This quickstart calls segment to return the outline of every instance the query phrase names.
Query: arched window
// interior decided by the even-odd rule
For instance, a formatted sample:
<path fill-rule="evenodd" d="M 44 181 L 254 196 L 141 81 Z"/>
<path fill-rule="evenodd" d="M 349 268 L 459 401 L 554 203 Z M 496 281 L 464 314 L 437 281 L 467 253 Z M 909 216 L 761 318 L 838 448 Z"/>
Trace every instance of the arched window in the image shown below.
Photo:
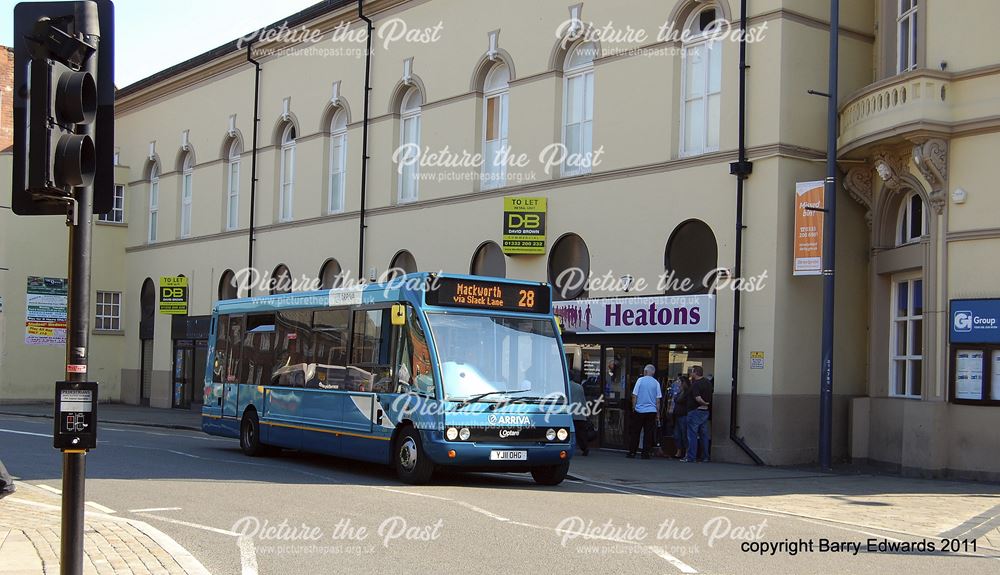
<path fill-rule="evenodd" d="M 159 180 L 160 170 L 158 162 L 154 162 L 150 169 L 150 182 L 148 212 L 148 242 L 153 244 L 157 239 L 158 215 Z"/>
<path fill-rule="evenodd" d="M 590 256 L 588 247 L 580 236 L 570 233 L 558 239 L 551 249 L 548 261 L 548 278 L 553 287 L 556 300 L 567 300 L 585 296 L 585 283 L 590 273 Z"/>
<path fill-rule="evenodd" d="M 235 282 L 236 280 L 234 272 L 230 269 L 227 269 L 221 276 L 218 288 L 218 296 L 219 300 L 237 299 L 238 295 L 238 287 Z"/>
<path fill-rule="evenodd" d="M 180 237 L 185 238 L 191 236 L 192 218 L 193 186 L 193 156 L 190 152 L 186 152 L 182 166 L 181 195 Z"/>
<path fill-rule="evenodd" d="M 917 192 L 911 192 L 900 205 L 897 222 L 896 245 L 900 246 L 917 242 L 928 233 L 923 199 Z"/>
<path fill-rule="evenodd" d="M 272 295 L 277 294 L 286 294 L 292 292 L 292 277 L 289 268 L 283 264 L 279 264 L 273 271 L 270 283 L 269 290 Z"/>
<path fill-rule="evenodd" d="M 319 276 L 321 289 L 329 289 L 341 287 L 345 280 L 341 266 L 336 259 L 330 258 L 325 262 L 321 268 Z"/>
<path fill-rule="evenodd" d="M 502 150 L 507 147 L 508 129 L 508 100 L 510 72 L 508 66 L 500 61 L 490 71 L 486 78 L 484 89 L 484 102 L 483 106 L 484 122 L 483 160 L 482 189 L 488 189 L 504 187 L 506 178 L 506 163 L 502 155 Z"/>
<path fill-rule="evenodd" d="M 470 267 L 470 274 L 478 276 L 498 277 L 503 278 L 506 274 L 506 266 L 505 257 L 499 245 L 492 241 L 487 241 L 480 245 L 473 257 Z"/>
<path fill-rule="evenodd" d="M 419 169 L 418 162 L 420 150 L 421 110 L 423 99 L 419 89 L 413 87 L 403 96 L 400 112 L 401 127 L 400 132 L 400 148 L 399 161 L 401 165 L 399 171 L 399 185 L 398 201 L 402 203 L 416 201 L 418 197 L 418 185 Z"/>
<path fill-rule="evenodd" d="M 242 148 L 239 139 L 233 138 L 229 148 L 227 167 L 227 219 L 226 230 L 232 230 L 237 229 L 239 225 L 239 197 L 240 175 L 240 163 Z"/>
<path fill-rule="evenodd" d="M 718 249 L 715 236 L 710 227 L 700 220 L 690 220 L 681 224 L 673 231 L 666 245 L 664 264 L 667 282 L 665 289 L 666 294 L 673 295 L 705 294 L 711 291 L 715 282 L 715 271 L 718 266 Z"/>
<path fill-rule="evenodd" d="M 156 310 L 156 289 L 152 279 L 147 277 L 143 282 L 140 293 L 140 319 L 143 321 L 152 321 L 155 316 Z"/>
<path fill-rule="evenodd" d="M 346 172 L 347 144 L 347 113 L 341 108 L 334 115 L 331 122 L 329 179 L 328 202 L 328 213 L 338 213 L 344 210 L 344 192 Z"/>
<path fill-rule="evenodd" d="M 295 157 L 296 131 L 295 126 L 289 121 L 284 128 L 281 136 L 279 180 L 280 184 L 279 195 L 279 221 L 290 221 L 293 216 L 293 204 Z"/>
<path fill-rule="evenodd" d="M 681 154 L 687 156 L 719 150 L 721 100 L 721 73 L 722 43 L 720 39 L 721 20 L 717 8 L 709 6 L 696 12 L 688 21 L 682 49 L 682 100 L 681 123 Z"/>
<path fill-rule="evenodd" d="M 589 158 L 593 151 L 593 137 L 592 133 L 594 90 L 594 72 L 593 63 L 597 50 L 597 45 L 590 42 L 581 42 L 571 49 L 566 56 L 564 67 L 564 118 L 563 141 L 566 148 L 567 158 Z M 590 172 L 590 161 L 584 162 L 575 161 L 572 165 L 564 165 L 561 175 L 573 175 Z"/>
<path fill-rule="evenodd" d="M 401 250 L 391 260 L 387 275 L 388 279 L 392 279 L 399 276 L 417 272 L 417 266 L 415 259 L 411 252 L 405 250 Z"/>

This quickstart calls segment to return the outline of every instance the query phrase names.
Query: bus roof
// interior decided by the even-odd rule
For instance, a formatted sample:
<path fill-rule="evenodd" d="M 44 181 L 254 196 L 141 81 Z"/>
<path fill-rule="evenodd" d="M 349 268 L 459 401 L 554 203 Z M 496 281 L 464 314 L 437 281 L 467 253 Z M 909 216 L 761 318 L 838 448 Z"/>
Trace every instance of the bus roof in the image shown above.
<path fill-rule="evenodd" d="M 516 285 L 535 286 L 549 288 L 547 283 L 458 274 L 440 274 L 429 272 L 418 272 L 401 276 L 385 282 L 365 283 L 350 287 L 257 296 L 252 297 L 218 301 L 213 308 L 214 313 L 236 313 L 295 308 L 351 306 L 374 304 L 386 302 L 410 301 L 423 306 L 423 295 L 429 279 L 434 278 Z"/>

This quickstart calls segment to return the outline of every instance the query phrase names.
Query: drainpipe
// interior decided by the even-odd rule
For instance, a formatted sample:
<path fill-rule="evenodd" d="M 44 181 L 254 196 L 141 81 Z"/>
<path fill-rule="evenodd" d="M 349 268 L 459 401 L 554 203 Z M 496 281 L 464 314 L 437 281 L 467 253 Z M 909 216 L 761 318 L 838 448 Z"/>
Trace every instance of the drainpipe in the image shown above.
<path fill-rule="evenodd" d="M 360 280 L 364 276 L 365 254 L 366 220 L 366 203 L 367 167 L 369 158 L 368 151 L 370 104 L 370 97 L 371 87 L 370 82 L 372 50 L 373 21 L 364 15 L 363 8 L 364 0 L 358 0 L 358 17 L 367 24 L 367 36 L 363 117 L 362 173 L 360 194 L 359 231 L 359 259 L 358 276 Z"/>
<path fill-rule="evenodd" d="M 745 131 L 746 125 L 746 68 L 746 50 L 747 0 L 741 0 L 739 74 L 738 146 L 738 161 L 730 164 L 730 172 L 737 177 L 736 196 L 736 224 L 734 278 L 738 283 L 742 273 L 742 240 L 745 227 L 743 222 L 744 182 L 752 171 L 752 163 L 746 157 Z M 732 352 L 732 373 L 729 438 L 738 446 L 758 465 L 763 465 L 763 461 L 746 443 L 738 434 L 738 379 L 740 363 L 739 346 L 742 326 L 740 321 L 741 299 L 741 290 L 734 290 Z"/>
<path fill-rule="evenodd" d="M 252 142 L 251 169 L 250 210 L 248 245 L 248 272 L 251 283 L 256 281 L 256 275 L 253 271 L 254 267 L 255 218 L 255 205 L 257 180 L 256 173 L 258 146 L 259 107 L 259 99 L 261 64 L 252 57 L 252 42 L 247 45 L 247 61 L 255 66 L 254 100 Z M 251 295 L 248 288 L 247 297 Z"/>

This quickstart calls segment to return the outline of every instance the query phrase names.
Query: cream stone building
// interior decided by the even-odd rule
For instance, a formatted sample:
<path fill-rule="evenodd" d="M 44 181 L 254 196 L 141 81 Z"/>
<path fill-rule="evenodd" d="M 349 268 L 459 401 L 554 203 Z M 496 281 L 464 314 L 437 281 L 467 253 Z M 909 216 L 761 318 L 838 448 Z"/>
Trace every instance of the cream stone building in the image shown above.
<path fill-rule="evenodd" d="M 628 428 L 626 404 L 631 383 L 650 362 L 664 381 L 698 364 L 715 379 L 712 458 L 779 465 L 815 462 L 817 456 L 822 279 L 792 274 L 795 183 L 823 179 L 827 101 L 806 91 L 827 89 L 828 1 L 747 1 L 746 34 L 740 35 L 741 3 L 734 0 L 531 2 L 376 0 L 362 4 L 375 29 L 370 60 L 365 53 L 365 26 L 356 1 L 329 1 L 120 90 L 116 107 L 126 229 L 112 256 L 124 262 L 112 275 L 121 294 L 121 332 L 105 355 L 94 351 L 91 362 L 115 371 L 112 398 L 129 403 L 198 408 L 211 305 L 234 295 L 246 268 L 262 272 L 253 293 L 378 277 L 393 269 L 469 273 L 548 281 L 556 287 L 570 367 L 604 408 L 595 418 L 604 447 L 623 447 Z M 840 19 L 840 158 L 844 185 L 839 188 L 833 454 L 922 474 L 1000 478 L 998 450 L 1000 411 L 989 401 L 952 400 L 951 299 L 1000 297 L 986 259 L 997 235 L 985 161 L 995 134 L 996 39 L 963 31 L 943 2 L 843 1 Z M 543 254 L 504 254 L 505 215 L 515 198 L 545 199 Z M 157 313 L 159 278 L 184 275 L 189 286 L 187 317 Z M 0 373 L 26 373 L 9 349 L 23 339 L 18 309 L 4 309 L 7 338 Z M 0 377 L 0 401 L 34 398 L 34 388 L 13 387 Z M 645 309 L 669 310 L 672 321 L 636 326 L 634 317 Z M 923 305 L 893 312 L 900 288 Z M 24 298 L 19 280 L 3 284 L 5 299 Z M 741 111 L 741 38 L 746 51 L 745 106 Z M 661 278 L 694 280 L 693 291 L 661 284 Z M 982 342 L 962 352 L 981 350 L 988 372 L 993 352 Z M 960 8 L 978 14 L 993 7 L 980 0 Z M 578 270 L 596 280 L 580 286 L 566 270 Z M 18 267 L 32 267 L 24 252 L 11 254 Z M 912 336 L 897 350 L 901 323 Z M 964 354 L 963 373 L 971 373 L 974 357 Z M 898 226 L 919 211 L 906 235 Z M 706 274 L 720 281 L 704 288 Z"/>

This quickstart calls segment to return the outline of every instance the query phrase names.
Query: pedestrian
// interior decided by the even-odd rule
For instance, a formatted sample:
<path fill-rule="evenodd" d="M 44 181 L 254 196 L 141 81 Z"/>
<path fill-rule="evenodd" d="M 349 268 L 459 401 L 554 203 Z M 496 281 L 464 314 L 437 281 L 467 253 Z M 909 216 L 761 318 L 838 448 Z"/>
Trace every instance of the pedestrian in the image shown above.
<path fill-rule="evenodd" d="M 1 461 L 0 462 L 0 499 L 12 494 L 15 490 L 15 486 L 12 478 Z"/>
<path fill-rule="evenodd" d="M 690 370 L 691 383 L 687 402 L 688 412 L 686 416 L 687 421 L 688 435 L 687 456 L 680 461 L 687 462 L 702 461 L 709 462 L 709 441 L 708 430 L 709 410 L 714 390 L 711 382 L 704 378 L 703 367 L 694 365 Z M 702 458 L 698 459 L 700 445 Z"/>
<path fill-rule="evenodd" d="M 637 380 L 632 393 L 632 402 L 633 421 L 630 446 L 627 457 L 634 458 L 639 446 L 639 435 L 641 430 L 643 436 L 643 446 L 642 459 L 650 459 L 654 443 L 655 428 L 658 423 L 662 394 L 660 388 L 660 384 L 653 376 L 657 369 L 652 365 L 646 365 L 644 369 L 644 375 Z"/>
<path fill-rule="evenodd" d="M 572 411 L 572 415 L 577 445 L 584 456 L 589 456 L 588 437 L 588 431 L 586 409 L 586 399 L 583 385 L 572 379 L 570 381 L 570 407 Z"/>
<path fill-rule="evenodd" d="M 688 395 L 690 391 L 690 381 L 686 375 L 680 375 L 674 382 L 671 389 L 671 393 L 673 400 L 673 409 L 671 414 L 673 418 L 673 436 L 675 443 L 675 452 L 674 457 L 679 459 L 685 457 L 688 443 L 687 438 L 688 433 L 687 426 L 687 407 Z"/>

